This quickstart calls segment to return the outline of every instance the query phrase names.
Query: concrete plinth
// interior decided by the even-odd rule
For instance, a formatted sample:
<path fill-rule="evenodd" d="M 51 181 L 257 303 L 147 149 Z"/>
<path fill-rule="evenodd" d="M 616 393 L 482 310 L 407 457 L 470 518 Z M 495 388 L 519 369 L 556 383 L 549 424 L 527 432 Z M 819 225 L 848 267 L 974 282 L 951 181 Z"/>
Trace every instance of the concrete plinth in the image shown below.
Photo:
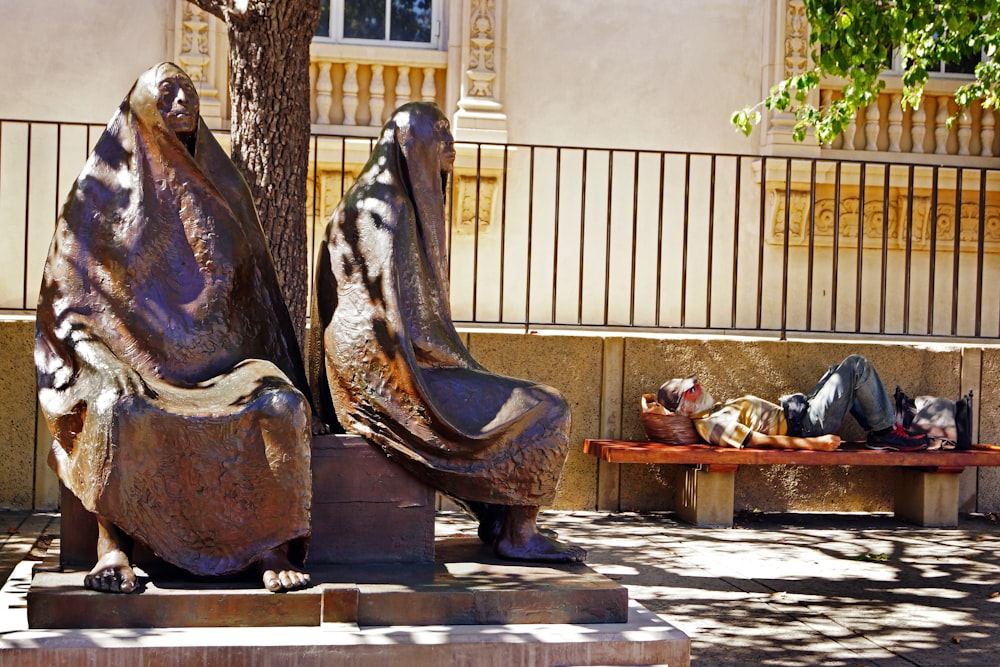
<path fill-rule="evenodd" d="M 315 626 L 321 623 L 344 622 L 366 626 L 528 623 L 615 623 L 627 620 L 627 590 L 622 586 L 582 565 L 519 564 L 500 560 L 474 537 L 440 539 L 436 564 L 315 565 L 309 568 L 314 585 L 308 589 L 277 595 L 265 591 L 258 580 L 226 581 L 184 578 L 175 570 L 140 576 L 140 592 L 128 595 L 101 594 L 83 589 L 84 570 L 36 572 L 27 595 L 28 624 L 32 628 L 132 628 L 280 626 Z"/>
<path fill-rule="evenodd" d="M 699 466 L 685 466 L 682 481 L 677 490 L 676 510 L 679 517 L 686 522 L 701 526 L 716 526 L 731 527 L 733 523 L 734 491 L 735 483 L 735 466 L 719 468 L 705 469 Z"/>
<path fill-rule="evenodd" d="M 630 602 L 627 622 L 606 624 L 573 624 L 455 625 L 375 627 L 363 628 L 351 623 L 335 623 L 312 627 L 264 628 L 164 628 L 126 631 L 92 630 L 28 630 L 0 635 L 0 666 L 31 667 L 109 665 L 200 665 L 204 667 L 283 667 L 287 665 L 334 667 L 360 665 L 371 667 L 440 667 L 444 665 L 501 665 L 511 667 L 534 665 L 661 665 L 687 667 L 690 663 L 690 639 L 684 632 L 636 603 Z"/>
<path fill-rule="evenodd" d="M 960 473 L 948 470 L 927 472 L 918 469 L 904 468 L 899 470 L 895 492 L 894 511 L 897 518 L 926 527 L 956 527 L 958 523 L 958 500 Z"/>
<path fill-rule="evenodd" d="M 312 534 L 306 564 L 352 563 L 434 563 L 434 530 L 435 490 L 417 479 L 358 436 L 326 435 L 313 437 L 312 459 L 313 481 Z"/>

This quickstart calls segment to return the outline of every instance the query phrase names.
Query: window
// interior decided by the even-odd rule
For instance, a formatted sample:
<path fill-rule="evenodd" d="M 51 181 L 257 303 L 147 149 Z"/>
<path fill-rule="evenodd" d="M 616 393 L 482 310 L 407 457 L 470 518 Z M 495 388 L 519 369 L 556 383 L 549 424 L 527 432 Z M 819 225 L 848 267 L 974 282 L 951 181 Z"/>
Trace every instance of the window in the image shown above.
<path fill-rule="evenodd" d="M 345 43 L 366 43 L 377 42 L 399 46 L 438 48 L 441 33 L 440 0 L 321 0 L 322 15 L 316 32 L 318 38 Z"/>
<path fill-rule="evenodd" d="M 982 54 L 971 54 L 963 57 L 961 61 L 956 63 L 950 63 L 940 62 L 936 68 L 927 68 L 931 77 L 935 77 L 943 75 L 948 76 L 969 77 L 974 76 L 976 67 L 980 61 L 985 59 Z M 890 60 L 888 71 L 894 73 L 902 73 L 905 68 L 901 57 L 896 49 L 891 49 Z"/>

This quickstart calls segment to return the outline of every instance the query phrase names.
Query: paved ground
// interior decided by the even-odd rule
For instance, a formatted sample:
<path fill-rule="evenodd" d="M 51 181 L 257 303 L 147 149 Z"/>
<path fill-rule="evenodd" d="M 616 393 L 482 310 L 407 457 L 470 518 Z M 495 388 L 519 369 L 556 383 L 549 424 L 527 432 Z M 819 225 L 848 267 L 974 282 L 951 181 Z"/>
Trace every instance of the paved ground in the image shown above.
<path fill-rule="evenodd" d="M 559 531 L 561 537 L 588 548 L 591 566 L 629 587 L 630 596 L 685 630 L 692 638 L 692 665 L 706 667 L 738 665 L 877 667 L 920 666 L 1000 666 L 1000 527 L 996 516 L 963 517 L 957 530 L 907 527 L 888 516 L 854 515 L 743 515 L 734 529 L 696 528 L 675 522 L 670 514 L 607 514 L 592 512 L 550 513 L 544 515 L 544 524 Z M 58 536 L 58 515 L 0 512 L 0 581 L 4 581 L 23 559 L 41 559 L 50 538 Z M 23 595 L 18 587 L 9 585 L 0 599 L 0 635 L 23 620 Z M 473 524 L 460 514 L 441 513 L 438 523 L 438 534 L 472 533 Z"/>

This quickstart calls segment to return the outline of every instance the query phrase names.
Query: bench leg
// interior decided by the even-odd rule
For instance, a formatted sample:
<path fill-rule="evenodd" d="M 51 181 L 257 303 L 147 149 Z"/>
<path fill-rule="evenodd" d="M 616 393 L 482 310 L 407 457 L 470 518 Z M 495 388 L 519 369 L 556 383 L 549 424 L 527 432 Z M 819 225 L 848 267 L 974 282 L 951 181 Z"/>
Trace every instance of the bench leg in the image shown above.
<path fill-rule="evenodd" d="M 718 526 L 731 527 L 733 522 L 735 465 L 733 470 L 711 471 L 685 466 L 681 484 L 677 490 L 676 504 L 678 516 L 684 521 L 700 526 Z"/>
<path fill-rule="evenodd" d="M 903 467 L 899 472 L 895 494 L 894 512 L 897 518 L 926 527 L 956 527 L 958 523 L 958 502 L 960 474 L 949 472 L 927 472 Z"/>

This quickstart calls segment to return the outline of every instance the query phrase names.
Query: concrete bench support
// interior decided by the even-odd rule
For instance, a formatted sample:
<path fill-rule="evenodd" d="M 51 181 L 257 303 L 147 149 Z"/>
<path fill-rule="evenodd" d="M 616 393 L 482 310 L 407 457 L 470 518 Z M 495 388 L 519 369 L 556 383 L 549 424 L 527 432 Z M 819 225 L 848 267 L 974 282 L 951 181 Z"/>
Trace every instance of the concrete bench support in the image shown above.
<path fill-rule="evenodd" d="M 897 518 L 926 527 L 956 527 L 958 523 L 958 503 L 960 470 L 940 469 L 930 471 L 908 468 L 899 470 L 895 492 L 894 511 Z"/>
<path fill-rule="evenodd" d="M 733 520 L 735 478 L 735 467 L 717 467 L 685 466 L 682 483 L 677 489 L 676 508 L 678 516 L 685 521 L 700 526 L 732 526 Z"/>

